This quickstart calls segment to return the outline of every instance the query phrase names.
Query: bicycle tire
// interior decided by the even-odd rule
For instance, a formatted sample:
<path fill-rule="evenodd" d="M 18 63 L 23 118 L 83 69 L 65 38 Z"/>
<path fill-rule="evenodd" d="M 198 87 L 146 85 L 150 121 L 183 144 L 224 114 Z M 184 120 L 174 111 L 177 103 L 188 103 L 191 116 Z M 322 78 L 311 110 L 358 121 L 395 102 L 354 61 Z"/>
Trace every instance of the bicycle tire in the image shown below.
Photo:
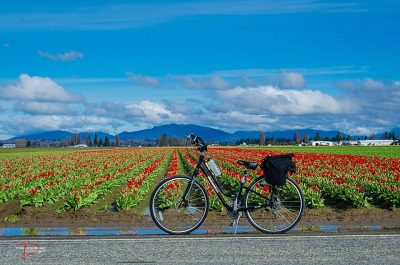
<path fill-rule="evenodd" d="M 183 195 L 184 187 L 176 192 L 167 193 L 171 190 L 168 190 L 166 194 L 161 194 L 164 192 L 170 187 L 176 185 L 179 181 L 188 184 L 192 179 L 191 177 L 183 176 L 173 176 L 163 180 L 157 185 L 152 194 L 150 200 L 150 212 L 153 222 L 162 230 L 169 234 L 173 234 L 177 235 L 184 234 L 188 234 L 195 230 L 203 223 L 207 216 L 209 208 L 209 200 L 205 188 L 197 181 L 195 181 L 188 195 L 188 200 L 192 200 L 192 202 L 188 201 L 188 205 L 183 208 L 179 207 L 178 205 Z M 177 229 L 174 225 L 179 227 L 181 221 L 188 215 L 192 215 L 199 211 L 201 215 L 198 220 L 189 225 L 189 226 L 182 229 Z M 195 200 L 204 205 L 200 205 L 191 206 L 191 205 Z M 170 220 L 171 224 L 167 224 L 165 220 L 166 216 Z M 202 209 L 197 209 L 200 207 L 205 207 Z M 177 212 L 173 212 L 174 208 Z M 182 184 L 181 182 L 178 186 Z M 174 195 L 167 195 L 172 194 Z"/>
<path fill-rule="evenodd" d="M 253 227 L 264 233 L 275 234 L 284 233 L 292 229 L 301 220 L 305 205 L 304 196 L 299 186 L 292 180 L 288 178 L 284 186 L 279 187 L 277 186 L 274 187 L 266 181 L 264 177 L 259 177 L 252 182 L 245 194 L 245 199 L 244 203 L 245 207 L 253 206 L 257 204 L 264 204 L 268 201 L 252 191 L 253 190 L 261 193 L 264 192 L 268 194 L 262 194 L 275 202 L 272 207 L 264 207 L 252 210 L 245 211 L 246 218 Z M 275 189 L 275 193 L 272 191 Z M 294 218 L 290 217 L 294 215 Z M 282 219 L 285 222 L 281 222 Z"/>

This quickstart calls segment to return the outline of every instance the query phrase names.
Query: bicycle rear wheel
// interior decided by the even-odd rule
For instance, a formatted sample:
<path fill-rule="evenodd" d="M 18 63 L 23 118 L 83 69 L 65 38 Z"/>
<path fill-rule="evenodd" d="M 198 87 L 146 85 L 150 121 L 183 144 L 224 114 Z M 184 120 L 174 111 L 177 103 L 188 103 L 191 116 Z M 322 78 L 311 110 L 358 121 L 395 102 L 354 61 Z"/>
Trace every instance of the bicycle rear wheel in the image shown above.
<path fill-rule="evenodd" d="M 209 206 L 209 202 L 204 187 L 196 181 L 193 184 L 188 194 L 186 201 L 183 201 L 183 197 L 186 190 L 193 178 L 182 176 L 176 176 L 174 177 L 168 178 L 159 183 L 153 192 L 150 201 L 150 211 L 152 219 L 157 226 L 164 231 L 170 234 L 187 234 L 198 228 L 206 218 Z"/>
<path fill-rule="evenodd" d="M 299 221 L 304 210 L 304 196 L 298 185 L 292 179 L 287 179 L 286 184 L 282 186 L 273 186 L 266 181 L 264 177 L 260 177 L 251 183 L 245 195 L 245 207 L 260 206 L 264 205 L 265 206 L 253 210 L 249 210 L 245 212 L 248 221 L 257 229 L 265 233 L 283 233 L 288 231 L 294 227 Z M 261 194 L 265 197 L 262 197 L 258 194 Z"/>

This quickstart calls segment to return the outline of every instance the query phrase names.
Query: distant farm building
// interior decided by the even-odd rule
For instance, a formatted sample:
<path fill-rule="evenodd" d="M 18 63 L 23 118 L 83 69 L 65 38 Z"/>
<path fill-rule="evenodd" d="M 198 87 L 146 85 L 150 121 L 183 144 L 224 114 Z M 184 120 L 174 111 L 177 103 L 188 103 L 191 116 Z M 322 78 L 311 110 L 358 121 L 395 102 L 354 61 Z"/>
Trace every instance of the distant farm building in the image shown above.
<path fill-rule="evenodd" d="M 2 148 L 16 148 L 16 144 L 3 144 Z"/>
<path fill-rule="evenodd" d="M 351 140 L 347 141 L 341 141 L 340 140 L 339 145 L 352 146 L 359 145 L 359 144 L 357 140 Z"/>
<path fill-rule="evenodd" d="M 311 141 L 311 145 L 314 146 L 334 146 L 335 144 L 333 142 L 329 141 Z"/>
<path fill-rule="evenodd" d="M 79 145 L 75 145 L 71 147 L 78 148 L 86 148 L 89 146 L 85 144 L 77 144 Z"/>
<path fill-rule="evenodd" d="M 395 141 L 391 140 L 359 140 L 358 143 L 358 145 L 364 146 L 377 145 L 390 145 Z"/>

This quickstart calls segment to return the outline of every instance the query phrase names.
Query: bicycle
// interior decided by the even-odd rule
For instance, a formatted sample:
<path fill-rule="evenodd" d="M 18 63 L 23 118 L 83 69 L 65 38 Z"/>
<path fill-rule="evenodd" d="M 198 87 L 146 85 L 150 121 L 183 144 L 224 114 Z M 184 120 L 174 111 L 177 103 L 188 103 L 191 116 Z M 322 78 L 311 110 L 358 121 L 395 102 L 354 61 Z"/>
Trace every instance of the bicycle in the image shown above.
<path fill-rule="evenodd" d="M 286 176 L 282 185 L 271 184 L 265 176 L 261 176 L 252 181 L 250 185 L 246 186 L 245 182 L 249 170 L 255 170 L 260 165 L 256 162 L 240 160 L 236 162 L 246 168 L 241 178 L 239 189 L 232 194 L 227 192 L 218 178 L 221 173 L 218 167 L 212 159 L 206 160 L 207 145 L 200 137 L 190 134 L 187 140 L 200 151 L 198 162 L 191 176 L 172 176 L 161 181 L 155 188 L 150 199 L 150 211 L 153 222 L 161 229 L 169 234 L 187 234 L 198 228 L 206 219 L 209 209 L 209 199 L 205 188 L 197 179 L 201 170 L 232 220 L 232 225 L 237 228 L 240 218 L 244 212 L 249 223 L 258 230 L 265 233 L 284 233 L 290 230 L 299 222 L 304 210 L 304 196 L 299 186 L 292 180 Z M 230 198 L 230 203 L 224 197 Z"/>

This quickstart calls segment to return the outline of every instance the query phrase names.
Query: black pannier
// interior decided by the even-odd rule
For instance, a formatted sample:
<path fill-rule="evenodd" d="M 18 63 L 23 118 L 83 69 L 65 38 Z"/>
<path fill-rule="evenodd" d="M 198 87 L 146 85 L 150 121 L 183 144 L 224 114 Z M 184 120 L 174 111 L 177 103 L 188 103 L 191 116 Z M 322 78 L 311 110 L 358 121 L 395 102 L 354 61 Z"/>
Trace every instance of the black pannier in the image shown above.
<path fill-rule="evenodd" d="M 292 159 L 294 156 L 294 154 L 286 154 L 284 155 L 268 156 L 264 158 L 260 166 L 268 183 L 279 186 L 283 186 L 286 182 L 288 172 L 295 173 L 296 171 L 295 163 Z"/>

